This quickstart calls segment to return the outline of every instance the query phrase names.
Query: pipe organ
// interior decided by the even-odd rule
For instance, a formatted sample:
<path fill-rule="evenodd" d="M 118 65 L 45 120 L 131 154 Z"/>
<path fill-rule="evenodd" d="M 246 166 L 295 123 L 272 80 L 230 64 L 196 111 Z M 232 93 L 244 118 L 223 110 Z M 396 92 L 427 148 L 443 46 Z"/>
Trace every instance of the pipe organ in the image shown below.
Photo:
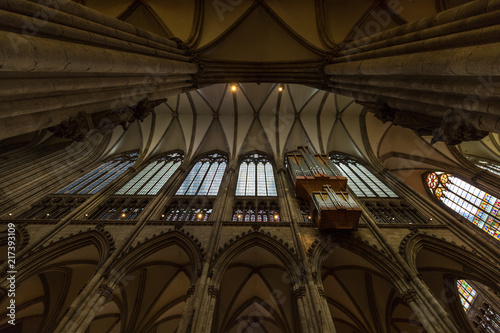
<path fill-rule="evenodd" d="M 309 204 L 312 219 L 316 226 L 321 230 L 356 230 L 358 226 L 361 210 L 347 191 L 347 178 L 342 175 L 326 155 L 315 154 L 306 146 L 302 147 L 298 147 L 297 151 L 287 154 L 286 159 L 290 175 L 294 184 L 296 195 L 299 198 L 306 200 Z"/>

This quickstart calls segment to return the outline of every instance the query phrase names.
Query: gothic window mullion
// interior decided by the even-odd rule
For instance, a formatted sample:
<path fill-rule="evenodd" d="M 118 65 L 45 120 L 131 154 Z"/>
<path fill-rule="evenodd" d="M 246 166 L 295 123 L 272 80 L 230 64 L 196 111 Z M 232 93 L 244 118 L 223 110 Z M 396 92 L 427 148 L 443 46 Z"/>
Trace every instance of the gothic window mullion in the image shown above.
<path fill-rule="evenodd" d="M 136 193 L 139 195 L 148 195 L 153 188 L 157 185 L 168 172 L 173 165 L 173 163 L 171 162 L 162 161 L 158 163 L 160 167 L 157 172 L 153 175 L 146 181 L 144 183 L 141 187 Z"/>
<path fill-rule="evenodd" d="M 218 171 L 219 167 L 220 169 L 220 164 L 217 162 L 213 163 L 212 163 L 204 178 L 198 191 L 200 195 L 207 195 L 209 192 L 211 188 Z"/>
<path fill-rule="evenodd" d="M 373 188 L 375 187 L 368 184 L 370 183 L 366 180 L 370 178 L 368 178 L 357 168 L 356 167 L 355 163 L 353 166 L 349 165 L 350 170 L 351 170 L 364 185 L 367 189 L 369 191 L 377 197 L 380 197 L 380 194 Z"/>
<path fill-rule="evenodd" d="M 112 171 L 105 175 L 100 179 L 98 181 L 93 188 L 88 189 L 86 193 L 81 193 L 84 194 L 94 194 L 101 190 L 102 188 L 106 186 L 121 175 L 122 173 L 130 167 L 133 162 L 126 161 L 112 170 Z"/>
<path fill-rule="evenodd" d="M 128 195 L 132 195 L 140 192 L 140 191 L 149 181 L 161 168 L 161 163 L 155 163 L 153 166 L 151 162 L 152 167 L 141 177 L 137 180 L 137 182 L 124 194 Z M 148 165 L 146 168 L 150 167 Z"/>

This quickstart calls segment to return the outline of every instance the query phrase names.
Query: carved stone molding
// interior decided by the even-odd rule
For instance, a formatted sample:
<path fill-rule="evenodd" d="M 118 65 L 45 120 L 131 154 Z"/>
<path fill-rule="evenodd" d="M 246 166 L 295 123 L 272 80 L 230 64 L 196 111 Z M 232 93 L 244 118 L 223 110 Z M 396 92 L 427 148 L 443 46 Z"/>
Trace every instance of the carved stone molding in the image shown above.
<path fill-rule="evenodd" d="M 196 287 L 195 285 L 191 285 L 188 289 L 186 295 L 188 298 L 194 294 Z"/>
<path fill-rule="evenodd" d="M 111 298 L 111 297 L 113 293 L 113 288 L 112 288 L 108 286 L 103 284 L 98 289 L 98 291 L 99 295 L 103 296 L 107 299 Z"/>
<path fill-rule="evenodd" d="M 293 291 L 294 298 L 297 299 L 304 297 L 306 293 L 306 289 L 303 287 L 299 287 Z"/>
<path fill-rule="evenodd" d="M 415 290 L 411 289 L 408 290 L 402 294 L 402 297 L 403 299 L 407 304 L 411 302 L 414 302 L 417 298 L 418 297 Z"/>
<path fill-rule="evenodd" d="M 208 289 L 208 293 L 210 297 L 215 298 L 217 298 L 219 295 L 219 290 L 216 288 L 212 286 L 211 285 Z"/>
<path fill-rule="evenodd" d="M 318 286 L 318 292 L 319 294 L 323 299 L 327 299 L 327 295 L 324 289 L 319 287 Z"/>

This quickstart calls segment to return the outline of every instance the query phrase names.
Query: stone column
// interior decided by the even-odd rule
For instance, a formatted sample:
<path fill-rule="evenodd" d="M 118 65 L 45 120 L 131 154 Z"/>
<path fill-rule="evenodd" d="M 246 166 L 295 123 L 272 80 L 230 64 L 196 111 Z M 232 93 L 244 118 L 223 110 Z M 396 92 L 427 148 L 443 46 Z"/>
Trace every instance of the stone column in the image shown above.
<path fill-rule="evenodd" d="M 222 227 L 222 219 L 224 211 L 226 210 L 227 200 L 231 195 L 229 190 L 234 181 L 235 175 L 235 166 L 236 162 L 233 160 L 229 162 L 215 202 L 211 219 L 215 222 L 210 234 L 210 242 L 207 248 L 207 253 L 201 274 L 198 280 L 192 303 L 186 310 L 185 313 L 189 317 L 184 324 L 177 329 L 179 333 L 187 332 L 187 323 L 191 321 L 192 325 L 191 332 L 210 332 L 212 317 L 215 310 L 216 301 L 213 297 L 214 293 L 210 294 L 210 290 L 216 290 L 210 285 L 212 282 L 213 269 L 212 264 L 218 244 Z"/>
<path fill-rule="evenodd" d="M 302 242 L 300 228 L 297 221 L 293 216 L 296 209 L 297 204 L 289 186 L 286 169 L 282 166 L 278 171 L 278 178 L 276 182 L 278 192 L 282 198 L 280 209 L 286 211 L 291 222 L 290 225 L 291 231 L 301 265 L 300 270 L 302 275 L 304 286 L 306 292 L 303 301 L 304 307 L 309 313 L 306 317 L 311 325 L 310 330 L 316 332 L 332 333 L 336 332 L 329 310 L 324 308 L 324 304 L 321 300 L 317 287 L 313 280 L 311 268 Z"/>
<path fill-rule="evenodd" d="M 295 301 L 297 305 L 299 316 L 299 320 L 301 324 L 302 332 L 305 333 L 309 333 L 311 328 L 310 324 L 309 323 L 309 319 L 310 319 L 306 312 L 303 299 L 305 296 L 305 289 L 304 287 L 300 287 L 296 285 L 293 289 L 294 290 L 293 294 Z"/>
<path fill-rule="evenodd" d="M 428 322 L 430 326 L 425 329 L 431 330 L 436 329 L 436 332 L 459 332 L 454 322 L 452 321 L 450 316 L 437 301 L 428 288 L 420 279 L 417 275 L 417 272 L 412 269 L 396 249 L 394 249 L 384 233 L 379 228 L 375 220 L 371 214 L 363 205 L 359 205 L 363 211 L 366 223 L 369 229 L 383 248 L 395 258 L 400 266 L 401 272 L 411 289 L 413 289 L 423 315 L 421 323 Z"/>
<path fill-rule="evenodd" d="M 173 193 L 176 188 L 175 186 L 165 186 L 151 202 L 149 203 L 141 214 L 137 222 L 121 243 L 116 245 L 116 249 L 110 255 L 99 268 L 71 304 L 69 309 L 59 323 L 54 332 L 75 332 L 78 330 L 85 330 L 99 310 L 103 303 L 99 304 L 100 300 L 99 291 L 99 286 L 103 285 L 112 285 L 120 278 L 120 274 L 108 276 L 120 254 L 124 252 L 133 242 L 145 225 L 148 220 L 161 213 L 159 211 L 165 205 L 162 205 Z M 104 191 L 109 194 L 96 204 L 100 204 L 129 180 L 129 177 L 111 185 L 111 189 Z M 185 162 L 171 177 L 178 182 L 183 180 L 179 176 L 185 169 Z M 61 222 L 72 219 L 70 218 L 64 218 Z M 94 195 L 99 197 L 99 194 Z"/>
<path fill-rule="evenodd" d="M 3 47 L 0 56 L 0 70 L 3 74 L 0 80 L 0 139 L 6 138 L 54 126 L 83 110 L 89 114 L 133 106 L 145 98 L 155 100 L 178 94 L 193 88 L 193 77 L 198 71 L 198 66 L 191 61 L 190 52 L 182 43 L 155 35 L 76 3 L 63 0 L 51 0 L 38 3 L 18 0 L 9 0 L 0 2 L 0 43 Z"/>
<path fill-rule="evenodd" d="M 473 140 L 484 137 L 489 132 L 500 132 L 500 90 L 496 80 L 500 75 L 498 64 L 498 55 L 500 51 L 500 29 L 498 25 L 500 18 L 500 2 L 493 0 L 478 0 L 442 12 L 436 15 L 381 32 L 371 36 L 339 45 L 325 67 L 325 72 L 328 77 L 327 87 L 332 91 L 355 98 L 361 101 L 373 103 L 393 111 L 378 116 L 397 125 L 413 128 L 418 130 L 425 126 L 427 131 L 440 133 L 439 141 L 451 142 Z M 436 123 L 429 127 L 428 119 L 419 122 L 420 117 L 434 117 Z"/>
<path fill-rule="evenodd" d="M 44 148 L 42 140 L 37 139 L 33 146 L 19 150 L 23 157 L 18 159 L 19 154 L 8 154 L 6 160 L 1 163 L 0 172 L 2 179 L 1 187 L 2 195 L 0 202 L 0 215 L 5 218 L 11 217 L 16 218 L 32 204 L 40 200 L 49 193 L 54 193 L 65 185 L 78 178 L 85 172 L 92 170 L 107 145 L 109 138 L 98 133 L 91 133 L 84 142 L 76 142 L 65 147 L 60 146 L 58 151 L 49 151 L 42 157 L 39 151 Z"/>
<path fill-rule="evenodd" d="M 207 304 L 208 308 L 208 313 L 213 315 L 209 315 L 203 332 L 209 333 L 213 330 L 210 328 L 212 328 L 215 310 L 219 296 L 219 289 L 216 288 L 212 286 L 211 285 L 208 289 L 208 300 Z"/>

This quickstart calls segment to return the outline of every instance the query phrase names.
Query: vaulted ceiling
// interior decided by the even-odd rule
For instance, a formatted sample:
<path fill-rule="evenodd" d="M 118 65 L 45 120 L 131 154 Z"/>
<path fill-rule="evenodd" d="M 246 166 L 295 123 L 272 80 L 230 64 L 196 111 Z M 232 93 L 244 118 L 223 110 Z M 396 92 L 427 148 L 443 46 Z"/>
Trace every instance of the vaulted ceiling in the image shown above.
<path fill-rule="evenodd" d="M 335 151 L 352 155 L 360 160 L 372 163 L 378 161 L 419 192 L 426 193 L 421 177 L 424 172 L 437 169 L 448 170 L 461 165 L 460 151 L 492 160 L 500 160 L 498 134 L 492 134 L 481 141 L 464 143 L 453 148 L 443 143 L 430 144 L 431 137 L 421 137 L 412 130 L 384 123 L 366 111 L 351 98 L 324 91 L 304 85 L 257 83 L 238 84 L 234 93 L 228 84 L 216 84 L 176 96 L 156 108 L 153 116 L 147 118 L 141 123 L 133 123 L 125 133 L 119 126 L 115 131 L 106 151 L 106 156 L 139 148 L 147 157 L 174 150 L 184 151 L 186 158 L 190 159 L 205 153 L 216 150 L 226 152 L 230 158 L 237 158 L 253 151 L 262 151 L 277 160 L 282 160 L 285 153 L 296 149 L 298 145 L 307 144 L 319 153 L 328 154 Z"/>
<path fill-rule="evenodd" d="M 282 84 L 278 74 L 274 73 L 262 83 L 238 81 L 236 93 L 231 91 L 228 84 L 215 82 L 232 82 L 229 78 L 212 76 L 212 81 L 202 83 L 199 89 L 171 97 L 143 122 L 132 124 L 126 133 L 120 128 L 115 129 L 105 155 L 136 149 L 150 156 L 175 149 L 183 150 L 188 159 L 212 150 L 222 150 L 232 158 L 257 149 L 281 161 L 285 152 L 295 149 L 297 145 L 309 144 L 318 152 L 327 154 L 333 151 L 343 152 L 372 163 L 379 163 L 422 194 L 426 193 L 420 176 L 428 170 L 446 170 L 458 167 L 463 163 L 463 153 L 496 161 L 500 160 L 499 134 L 491 134 L 479 142 L 467 142 L 453 148 L 441 143 L 430 146 L 430 137 L 421 137 L 411 130 L 385 123 L 366 112 L 353 99 L 308 86 L 306 80 L 300 84 Z M 264 67 L 270 64 L 295 62 L 317 66 L 339 43 L 422 18 L 463 3 L 468 0 L 377 1 L 373 0 L 348 1 L 344 0 L 304 1 L 250 0 L 220 0 L 210 1 L 196 0 L 174 1 L 144 0 L 79 0 L 86 6 L 163 36 L 180 38 L 204 62 L 236 66 L 250 62 Z M 277 89 L 281 86 L 285 89 L 281 92 Z"/>
<path fill-rule="evenodd" d="M 467 0 L 426 0 L 414 1 L 410 0 L 392 1 L 368 0 L 351 1 L 343 0 L 307 1 L 295 0 L 217 0 L 213 1 L 195 0 L 174 1 L 152 0 L 79 0 L 83 4 L 106 14 L 162 36 L 179 38 L 192 48 L 202 59 L 240 61 L 299 61 L 320 59 L 336 45 L 345 40 L 355 40 L 374 33 L 429 16 L 448 8 L 467 2 Z"/>

